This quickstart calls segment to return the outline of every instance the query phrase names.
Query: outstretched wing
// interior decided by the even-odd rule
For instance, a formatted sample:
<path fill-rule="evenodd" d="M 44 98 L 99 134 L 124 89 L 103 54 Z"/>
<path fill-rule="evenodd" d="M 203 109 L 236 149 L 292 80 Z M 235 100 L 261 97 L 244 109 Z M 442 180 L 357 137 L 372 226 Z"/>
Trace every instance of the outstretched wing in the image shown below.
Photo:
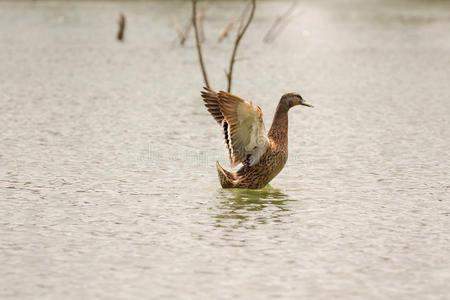
<path fill-rule="evenodd" d="M 217 122 L 223 126 L 225 137 L 225 141 L 229 151 L 231 164 L 233 167 L 240 163 L 247 165 L 253 165 L 257 163 L 268 147 L 268 142 L 263 121 L 263 115 L 261 109 L 252 103 L 233 95 L 222 91 L 217 93 L 207 88 L 202 92 L 202 97 L 208 110 Z"/>
<path fill-rule="evenodd" d="M 204 89 L 201 93 L 202 98 L 207 109 L 214 118 L 220 125 L 224 119 L 222 112 L 220 111 L 219 100 L 218 94 L 214 91 L 206 87 L 204 87 Z"/>

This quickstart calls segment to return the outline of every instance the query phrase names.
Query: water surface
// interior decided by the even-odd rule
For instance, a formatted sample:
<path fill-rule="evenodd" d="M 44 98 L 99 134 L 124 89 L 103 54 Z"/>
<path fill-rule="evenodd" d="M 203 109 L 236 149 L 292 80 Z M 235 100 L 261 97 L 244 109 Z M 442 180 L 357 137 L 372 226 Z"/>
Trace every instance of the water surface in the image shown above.
<path fill-rule="evenodd" d="M 450 263 L 450 153 L 450 2 L 433 1 L 301 1 L 290 23 L 272 44 L 261 42 L 276 15 L 282 14 L 291 2 L 262 1 L 241 49 L 235 75 L 234 93 L 258 103 L 264 109 L 267 128 L 281 93 L 299 91 L 315 108 L 296 108 L 290 113 L 289 160 L 283 172 L 263 191 L 221 190 L 215 170 L 215 160 L 228 164 L 221 131 L 202 105 L 199 93 L 202 83 L 191 39 L 183 48 L 177 44 L 173 23 L 186 24 L 190 11 L 189 2 L 125 2 L 1 1 L 0 6 L 0 194 L 0 299 L 170 299 L 272 299 L 449 299 Z M 229 39 L 218 45 L 217 37 L 231 17 L 239 14 L 244 4 L 213 1 L 206 7 L 205 56 L 214 89 L 225 89 L 224 73 L 231 47 Z M 124 44 L 114 41 L 118 12 L 127 14 L 128 26 Z"/>

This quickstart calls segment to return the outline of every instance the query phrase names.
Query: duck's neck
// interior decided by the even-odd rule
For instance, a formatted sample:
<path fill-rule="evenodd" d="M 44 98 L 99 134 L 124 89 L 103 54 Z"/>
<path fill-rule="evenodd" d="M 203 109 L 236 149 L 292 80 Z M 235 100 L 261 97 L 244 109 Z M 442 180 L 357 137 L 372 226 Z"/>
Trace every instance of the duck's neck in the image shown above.
<path fill-rule="evenodd" d="M 270 130 L 268 134 L 268 137 L 278 144 L 283 144 L 288 142 L 288 108 L 280 103 L 277 108 L 274 117 Z"/>

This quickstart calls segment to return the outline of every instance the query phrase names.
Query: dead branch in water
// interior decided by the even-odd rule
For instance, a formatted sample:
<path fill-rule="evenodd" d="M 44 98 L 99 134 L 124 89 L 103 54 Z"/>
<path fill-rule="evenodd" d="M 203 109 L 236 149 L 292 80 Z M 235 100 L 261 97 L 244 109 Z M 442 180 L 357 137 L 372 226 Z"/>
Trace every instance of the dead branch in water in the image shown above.
<path fill-rule="evenodd" d="M 187 24 L 184 28 L 184 30 L 182 30 L 176 18 L 173 18 L 173 23 L 175 27 L 175 30 L 179 39 L 179 44 L 183 47 L 190 34 L 191 30 L 193 26 L 193 22 L 192 18 L 189 18 L 189 22 Z M 205 39 L 205 37 L 203 27 L 203 21 L 205 17 L 205 8 L 201 9 L 197 17 L 197 21 L 199 26 L 200 40 L 202 43 Z"/>
<path fill-rule="evenodd" d="M 179 41 L 180 39 L 180 44 L 182 44 L 182 40 L 184 37 L 184 35 L 183 30 L 182 30 L 180 25 L 175 17 L 172 17 L 172 22 L 175 30 L 177 34 Z"/>
<path fill-rule="evenodd" d="M 204 81 L 205 86 L 209 88 L 210 87 L 208 78 L 205 66 L 203 59 L 201 44 L 199 33 L 199 31 L 197 21 L 197 0 L 192 0 L 192 21 L 194 28 L 196 44 L 199 62 L 201 69 Z"/>
<path fill-rule="evenodd" d="M 205 40 L 204 25 L 203 27 L 205 16 L 205 8 L 201 8 L 197 17 L 198 23 L 199 34 L 200 38 L 200 42 L 203 43 Z"/>
<path fill-rule="evenodd" d="M 288 22 L 289 18 L 295 10 L 298 3 L 297 2 L 293 2 L 289 8 L 285 11 L 285 13 L 277 17 L 270 28 L 269 29 L 263 39 L 264 42 L 267 43 L 273 42 L 276 38 L 276 37 L 280 35 L 281 31 L 284 29 Z"/>
<path fill-rule="evenodd" d="M 234 66 L 235 62 L 239 60 L 236 57 L 238 48 L 240 43 L 248 28 L 253 19 L 256 8 L 256 0 L 250 0 L 249 4 L 245 8 L 240 18 L 240 24 L 238 29 L 236 33 L 236 38 L 234 44 L 232 53 L 230 59 L 228 70 L 225 72 L 227 80 L 227 91 L 230 92 L 231 90 Z M 202 47 L 202 40 L 199 25 L 202 26 L 204 15 L 204 13 L 200 16 L 197 15 L 197 0 L 192 0 L 192 18 L 191 18 L 194 29 L 195 35 L 196 46 L 198 57 L 199 62 L 203 77 L 205 86 L 210 88 L 208 77 L 205 65 L 203 58 Z M 233 25 L 234 25 L 235 21 L 230 21 L 230 22 L 219 37 L 219 42 L 225 38 L 231 30 Z M 248 13 L 248 17 L 246 20 L 245 17 Z M 250 8 L 250 13 L 247 12 Z"/>
<path fill-rule="evenodd" d="M 126 25 L 126 18 L 124 14 L 122 13 L 120 13 L 119 19 L 118 23 L 119 27 L 116 38 L 118 39 L 116 40 L 123 42 L 124 38 L 125 31 Z"/>
<path fill-rule="evenodd" d="M 237 23 L 239 20 L 239 26 L 238 31 L 241 31 L 244 25 L 245 16 L 246 16 L 251 5 L 250 1 L 246 6 L 245 8 L 238 19 L 233 18 L 226 26 L 219 36 L 218 42 L 220 43 L 221 42 L 226 38 L 227 38 L 230 32 L 233 28 L 236 22 Z"/>
<path fill-rule="evenodd" d="M 220 43 L 225 39 L 228 37 L 229 33 L 232 29 L 234 25 L 235 21 L 233 20 L 231 20 L 226 26 L 219 36 L 218 41 L 218 43 Z"/>
<path fill-rule="evenodd" d="M 243 28 L 245 24 L 245 17 L 248 13 L 251 6 L 251 2 L 252 1 L 248 2 L 243 11 L 242 11 L 240 16 L 238 20 L 239 20 L 239 23 L 238 32 L 242 31 Z"/>
<path fill-rule="evenodd" d="M 244 24 L 242 21 L 241 25 L 244 25 L 239 27 L 234 44 L 233 51 L 231 56 L 228 70 L 226 73 L 227 80 L 228 82 L 227 91 L 230 92 L 231 90 L 233 69 L 236 59 L 237 50 L 241 40 L 253 19 L 254 14 L 256 7 L 256 0 L 251 0 L 251 10 L 248 18 L 246 22 Z"/>
<path fill-rule="evenodd" d="M 173 23 L 179 40 L 179 44 L 182 46 L 184 45 L 186 41 L 189 36 L 192 26 L 193 28 L 192 19 L 189 19 L 189 21 L 187 25 L 185 26 L 184 31 L 181 27 L 176 18 L 173 18 Z"/>

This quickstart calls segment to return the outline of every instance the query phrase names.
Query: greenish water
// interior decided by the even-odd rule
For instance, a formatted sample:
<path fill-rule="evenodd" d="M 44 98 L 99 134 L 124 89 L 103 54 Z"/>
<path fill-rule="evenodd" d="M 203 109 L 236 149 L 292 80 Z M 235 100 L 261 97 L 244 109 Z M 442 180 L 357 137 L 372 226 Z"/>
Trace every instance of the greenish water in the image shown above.
<path fill-rule="evenodd" d="M 268 128 L 279 97 L 287 91 L 297 91 L 316 107 L 312 109 L 293 109 L 290 113 L 289 159 L 283 172 L 264 191 L 221 190 L 215 168 L 216 159 L 227 167 L 227 156 L 220 130 L 202 105 L 199 94 L 202 84 L 192 39 L 183 47 L 178 46 L 174 24 L 185 25 L 191 9 L 188 2 L 50 1 L 1 1 L 0 6 L 0 299 L 273 299 L 449 299 L 450 254 L 450 121 L 450 2 L 440 1 L 300 1 L 290 23 L 272 44 L 261 41 L 276 16 L 283 13 L 291 2 L 261 1 L 240 52 L 235 72 L 234 92 L 261 105 Z M 217 37 L 230 19 L 240 13 L 244 3 L 212 1 L 205 10 L 205 56 L 214 89 L 225 89 L 224 72 L 232 46 L 230 40 L 217 44 Z M 124 44 L 115 41 L 118 12 L 127 14 L 128 25 Z"/>

